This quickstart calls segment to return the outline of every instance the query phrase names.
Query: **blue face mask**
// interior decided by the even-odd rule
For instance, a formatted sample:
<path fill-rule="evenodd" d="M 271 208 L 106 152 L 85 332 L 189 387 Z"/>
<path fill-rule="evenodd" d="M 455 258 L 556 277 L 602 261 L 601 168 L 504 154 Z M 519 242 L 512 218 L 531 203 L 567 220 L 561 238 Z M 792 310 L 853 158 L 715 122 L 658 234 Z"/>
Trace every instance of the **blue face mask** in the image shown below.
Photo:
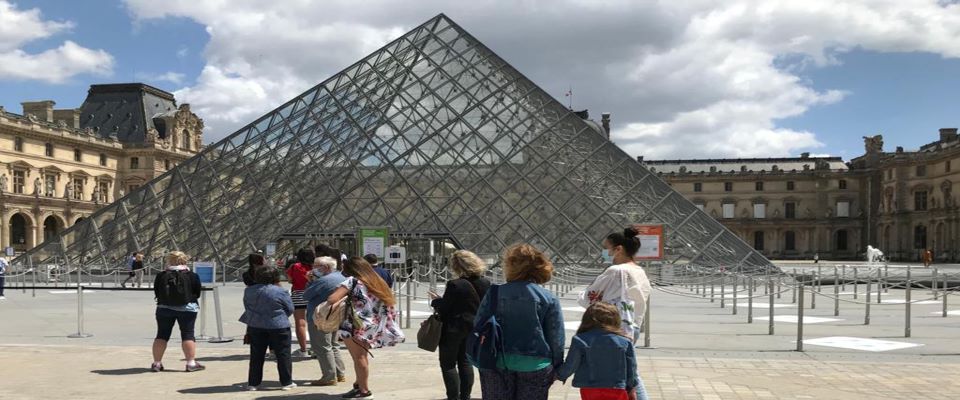
<path fill-rule="evenodd" d="M 608 249 L 603 249 L 602 253 L 602 257 L 605 263 L 612 264 L 613 262 L 613 256 Z"/>

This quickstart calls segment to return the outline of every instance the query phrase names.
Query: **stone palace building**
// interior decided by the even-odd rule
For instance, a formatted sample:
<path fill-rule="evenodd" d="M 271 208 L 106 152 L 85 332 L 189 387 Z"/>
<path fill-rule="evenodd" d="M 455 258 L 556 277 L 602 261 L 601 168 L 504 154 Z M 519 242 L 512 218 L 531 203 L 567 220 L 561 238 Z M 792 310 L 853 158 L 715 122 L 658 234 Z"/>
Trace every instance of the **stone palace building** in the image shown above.
<path fill-rule="evenodd" d="M 674 188 L 770 259 L 812 259 L 816 254 L 822 259 L 863 259 L 867 244 L 878 247 L 892 260 L 918 260 L 922 249 L 931 248 L 937 261 L 955 261 L 960 259 L 960 204 L 952 188 L 952 181 L 960 181 L 960 137 L 955 128 L 940 129 L 938 140 L 922 146 L 918 151 L 906 151 L 900 146 L 893 152 L 884 151 L 882 136 L 865 137 L 865 154 L 846 162 L 838 157 L 812 157 L 806 154 L 793 158 L 655 160 L 639 160 L 657 173 Z"/>
<path fill-rule="evenodd" d="M 202 146 L 203 119 L 192 113 L 188 104 L 178 105 L 171 93 L 141 83 L 92 85 L 83 104 L 76 109 L 55 109 L 54 100 L 23 102 L 20 115 L 0 108 L 0 217 L 4 222 L 0 231 L 0 246 L 21 252 L 49 238 L 91 214 L 100 207 L 110 203 L 198 152 Z"/>

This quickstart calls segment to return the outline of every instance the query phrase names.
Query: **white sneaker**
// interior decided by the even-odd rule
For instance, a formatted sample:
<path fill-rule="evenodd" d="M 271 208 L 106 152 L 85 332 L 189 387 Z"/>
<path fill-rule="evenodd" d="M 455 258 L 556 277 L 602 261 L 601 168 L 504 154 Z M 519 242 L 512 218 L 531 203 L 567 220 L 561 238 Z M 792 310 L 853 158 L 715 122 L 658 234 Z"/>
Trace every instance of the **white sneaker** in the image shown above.
<path fill-rule="evenodd" d="M 6 300 L 6 297 L 4 296 L 0 296 L 0 300 Z"/>
<path fill-rule="evenodd" d="M 257 391 L 258 389 L 258 387 L 257 386 L 245 385 L 241 388 L 245 391 Z"/>
<path fill-rule="evenodd" d="M 294 358 L 304 358 L 309 357 L 309 353 L 302 350 L 298 349 L 291 353 L 291 357 Z"/>
<path fill-rule="evenodd" d="M 297 387 L 297 385 L 296 383 L 292 383 L 288 385 L 286 385 L 281 387 L 281 390 L 286 391 L 288 391 Z"/>

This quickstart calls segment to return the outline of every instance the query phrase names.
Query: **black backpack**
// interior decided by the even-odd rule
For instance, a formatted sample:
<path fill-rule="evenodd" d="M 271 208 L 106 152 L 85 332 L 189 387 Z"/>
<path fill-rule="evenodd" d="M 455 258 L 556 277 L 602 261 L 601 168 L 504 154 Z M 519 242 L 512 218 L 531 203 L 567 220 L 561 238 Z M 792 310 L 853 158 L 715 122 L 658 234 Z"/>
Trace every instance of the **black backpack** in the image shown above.
<path fill-rule="evenodd" d="M 157 296 L 158 304 L 172 306 L 183 306 L 195 300 L 192 294 L 192 281 L 189 270 L 178 270 L 168 271 L 163 271 L 157 281 Z"/>

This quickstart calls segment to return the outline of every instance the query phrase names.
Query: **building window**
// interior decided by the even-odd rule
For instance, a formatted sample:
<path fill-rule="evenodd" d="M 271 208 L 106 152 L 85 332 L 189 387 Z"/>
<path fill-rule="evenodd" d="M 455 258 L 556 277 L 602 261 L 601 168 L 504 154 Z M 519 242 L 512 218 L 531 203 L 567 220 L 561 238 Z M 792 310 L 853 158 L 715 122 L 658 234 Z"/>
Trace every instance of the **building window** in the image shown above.
<path fill-rule="evenodd" d="M 948 159 L 945 163 L 945 172 L 951 172 L 951 161 L 949 160 Z"/>
<path fill-rule="evenodd" d="M 787 181 L 786 184 L 786 190 L 788 191 L 792 191 L 795 189 L 795 185 L 793 181 Z"/>
<path fill-rule="evenodd" d="M 84 184 L 84 178 L 73 178 L 73 188 L 72 198 L 75 200 L 83 200 Z"/>
<path fill-rule="evenodd" d="M 796 217 L 796 203 L 792 202 L 787 202 L 784 204 L 785 208 L 785 218 L 788 219 L 795 219 Z"/>
<path fill-rule="evenodd" d="M 45 174 L 44 179 L 44 195 L 47 197 L 53 197 L 57 194 L 55 192 L 56 190 L 56 174 Z"/>
<path fill-rule="evenodd" d="M 46 143 L 45 146 L 45 156 L 49 157 L 53 157 L 54 155 L 54 148 L 52 144 L 50 143 Z"/>
<path fill-rule="evenodd" d="M 79 149 L 74 149 L 74 161 L 78 162 L 82 162 L 82 151 Z"/>
<path fill-rule="evenodd" d="M 700 211 L 704 211 L 705 207 L 706 206 L 702 203 L 695 203 L 695 205 Z"/>
<path fill-rule="evenodd" d="M 917 165 L 916 168 L 916 176 L 918 177 L 922 177 L 926 176 L 926 165 Z"/>
<path fill-rule="evenodd" d="M 139 167 L 139 158 L 137 157 L 131 157 L 130 160 L 130 169 L 138 169 Z"/>
<path fill-rule="evenodd" d="M 109 182 L 105 181 L 99 181 L 98 184 L 98 197 L 99 201 L 104 203 L 109 202 Z"/>
<path fill-rule="evenodd" d="M 838 181 L 838 188 L 842 190 L 845 189 L 847 189 L 847 181 L 843 179 L 839 180 Z"/>
<path fill-rule="evenodd" d="M 107 166 L 107 158 L 106 154 L 101 153 L 99 156 L 99 162 L 101 166 Z"/>
<path fill-rule="evenodd" d="M 698 182 L 693 184 L 693 191 L 696 192 L 702 192 L 702 183 L 701 183 Z M 168 168 L 169 170 L 169 161 L 167 161 Z"/>
<path fill-rule="evenodd" d="M 893 170 L 891 169 L 889 170 L 887 170 L 887 180 L 892 180 L 893 178 Z"/>
<path fill-rule="evenodd" d="M 784 251 L 796 251 L 796 243 L 795 232 L 791 231 L 786 231 L 784 237 Z"/>
<path fill-rule="evenodd" d="M 762 231 L 755 231 L 754 234 L 754 249 L 758 251 L 763 251 L 764 249 L 764 232 Z"/>
<path fill-rule="evenodd" d="M 732 203 L 726 203 L 722 205 L 722 217 L 725 219 L 730 219 L 734 218 L 735 212 L 735 205 Z"/>
<path fill-rule="evenodd" d="M 848 232 L 845 230 L 838 230 L 836 233 L 836 250 L 840 251 L 844 251 L 848 250 Z"/>
<path fill-rule="evenodd" d="M 733 190 L 733 183 L 731 182 L 724 182 L 724 191 L 727 192 L 732 192 Z"/>
<path fill-rule="evenodd" d="M 850 211 L 850 203 L 847 201 L 838 201 L 836 204 L 836 213 L 837 217 L 849 217 Z"/>
<path fill-rule="evenodd" d="M 26 171 L 20 170 L 14 170 L 13 173 L 13 192 L 17 194 L 23 194 L 25 186 L 26 178 Z"/>
<path fill-rule="evenodd" d="M 15 137 L 14 142 L 14 150 L 18 152 L 23 152 L 23 139 L 20 137 Z"/>
<path fill-rule="evenodd" d="M 766 204 L 762 203 L 757 203 L 753 204 L 753 210 L 754 218 L 757 219 L 761 219 L 765 218 L 765 208 Z"/>
<path fill-rule="evenodd" d="M 927 231 L 925 225 L 917 225 L 914 230 L 914 249 L 927 249 Z"/>
<path fill-rule="evenodd" d="M 755 187 L 756 191 L 763 191 L 763 182 L 755 182 Z"/>
<path fill-rule="evenodd" d="M 927 211 L 927 191 L 916 191 L 914 194 L 914 200 L 915 202 L 914 207 L 915 211 Z"/>

